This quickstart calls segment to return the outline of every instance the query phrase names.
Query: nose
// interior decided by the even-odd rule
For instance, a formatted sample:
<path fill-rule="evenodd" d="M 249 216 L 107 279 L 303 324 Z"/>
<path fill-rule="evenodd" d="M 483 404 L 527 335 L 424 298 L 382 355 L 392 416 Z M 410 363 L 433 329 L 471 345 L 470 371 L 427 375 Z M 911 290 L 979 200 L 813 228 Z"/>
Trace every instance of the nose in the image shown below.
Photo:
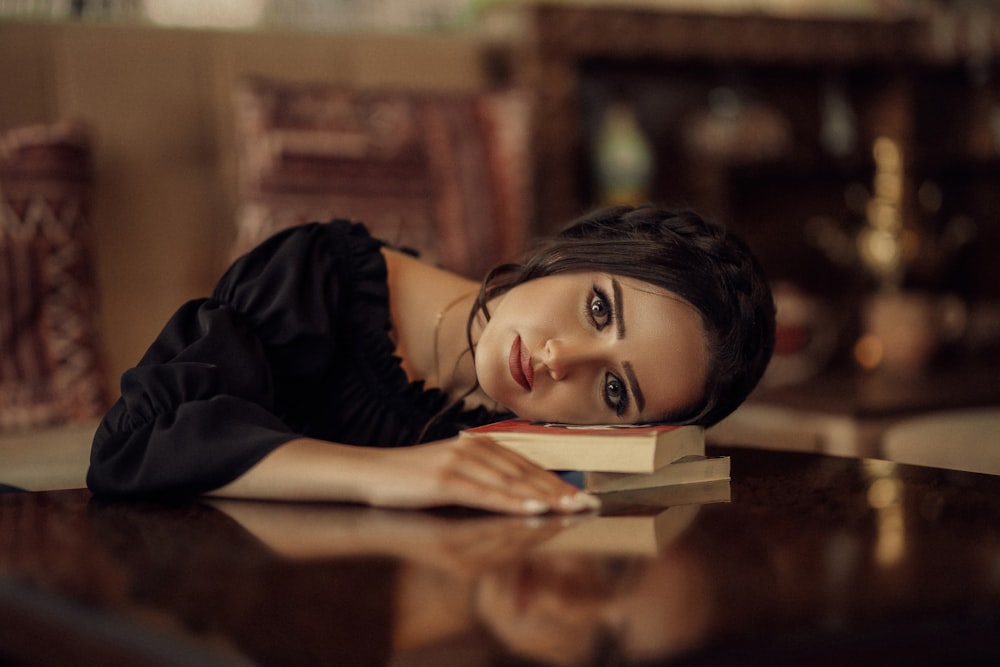
<path fill-rule="evenodd" d="M 595 352 L 580 344 L 562 339 L 549 339 L 544 346 L 544 355 L 542 359 L 545 369 L 553 380 L 559 381 L 564 380 L 570 376 L 574 370 L 592 362 L 595 356 Z"/>

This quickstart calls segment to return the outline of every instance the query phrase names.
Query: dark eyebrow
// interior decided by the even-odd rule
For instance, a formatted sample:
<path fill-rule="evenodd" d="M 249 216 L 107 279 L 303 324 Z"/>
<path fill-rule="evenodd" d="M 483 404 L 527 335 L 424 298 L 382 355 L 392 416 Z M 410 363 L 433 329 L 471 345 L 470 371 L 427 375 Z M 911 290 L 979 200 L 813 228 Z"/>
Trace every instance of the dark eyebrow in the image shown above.
<path fill-rule="evenodd" d="M 616 326 L 616 333 L 619 340 L 624 338 L 625 334 L 625 330 L 623 310 L 622 291 L 620 284 L 617 279 L 612 279 L 613 300 L 612 311 L 614 315 Z M 631 392 L 635 398 L 637 410 L 640 414 L 645 410 L 645 400 L 630 362 L 625 361 L 622 365 L 626 375 L 626 379 Z"/>
<path fill-rule="evenodd" d="M 634 371 L 630 362 L 625 362 L 623 362 L 623 366 L 630 389 L 635 398 L 637 408 L 640 414 L 645 410 L 645 400 L 636 378 Z"/>
<path fill-rule="evenodd" d="M 622 309 L 622 292 L 620 284 L 616 279 L 612 279 L 613 299 L 612 310 L 616 325 L 616 333 L 618 340 L 624 338 L 625 332 L 624 319 Z"/>

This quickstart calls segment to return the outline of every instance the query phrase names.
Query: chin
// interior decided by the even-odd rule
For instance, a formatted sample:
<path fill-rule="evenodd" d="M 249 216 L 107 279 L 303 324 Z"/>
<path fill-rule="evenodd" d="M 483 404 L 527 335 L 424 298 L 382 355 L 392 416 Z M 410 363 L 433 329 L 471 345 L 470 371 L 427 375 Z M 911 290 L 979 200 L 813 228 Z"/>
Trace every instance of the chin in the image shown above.
<path fill-rule="evenodd" d="M 520 406 L 504 406 L 509 412 L 513 413 L 516 417 L 530 421 L 559 421 L 548 416 L 542 415 L 528 407 Z"/>

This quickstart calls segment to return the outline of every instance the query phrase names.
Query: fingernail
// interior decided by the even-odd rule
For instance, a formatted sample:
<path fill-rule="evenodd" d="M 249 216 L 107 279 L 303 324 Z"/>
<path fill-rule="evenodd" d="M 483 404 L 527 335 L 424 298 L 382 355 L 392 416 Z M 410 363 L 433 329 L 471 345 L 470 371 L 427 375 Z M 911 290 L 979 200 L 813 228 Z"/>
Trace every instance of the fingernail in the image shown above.
<path fill-rule="evenodd" d="M 600 501 L 595 497 L 587 493 L 579 492 L 578 493 L 561 497 L 560 504 L 563 508 L 571 510 L 598 509 L 600 506 Z"/>
<path fill-rule="evenodd" d="M 548 504 L 542 501 L 535 499 L 525 499 L 522 505 L 525 511 L 535 514 L 541 514 L 549 511 L 550 508 Z"/>

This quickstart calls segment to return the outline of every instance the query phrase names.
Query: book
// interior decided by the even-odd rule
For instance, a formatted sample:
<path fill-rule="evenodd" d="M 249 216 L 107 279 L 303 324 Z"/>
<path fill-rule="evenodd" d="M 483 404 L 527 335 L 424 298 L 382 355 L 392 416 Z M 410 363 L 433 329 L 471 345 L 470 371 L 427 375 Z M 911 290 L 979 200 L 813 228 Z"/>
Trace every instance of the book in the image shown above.
<path fill-rule="evenodd" d="M 709 482 L 720 480 L 730 480 L 730 458 L 726 456 L 691 456 L 667 464 L 650 473 L 621 473 L 594 471 L 583 472 L 582 489 L 592 493 L 601 493 Z"/>
<path fill-rule="evenodd" d="M 731 480 L 727 478 L 705 481 L 662 486 L 646 487 L 599 493 L 602 504 L 601 513 L 618 514 L 637 510 L 648 511 L 676 505 L 726 503 L 731 502 Z"/>
<path fill-rule="evenodd" d="M 704 428 L 700 426 L 676 426 L 654 425 L 632 426 L 615 425 L 601 426 L 580 426 L 537 423 L 519 419 L 512 419 L 470 429 L 471 433 L 487 435 L 500 444 L 519 453 L 539 465 L 550 470 L 595 471 L 626 473 L 651 473 L 671 462 L 688 456 L 704 455 L 705 439 Z"/>

